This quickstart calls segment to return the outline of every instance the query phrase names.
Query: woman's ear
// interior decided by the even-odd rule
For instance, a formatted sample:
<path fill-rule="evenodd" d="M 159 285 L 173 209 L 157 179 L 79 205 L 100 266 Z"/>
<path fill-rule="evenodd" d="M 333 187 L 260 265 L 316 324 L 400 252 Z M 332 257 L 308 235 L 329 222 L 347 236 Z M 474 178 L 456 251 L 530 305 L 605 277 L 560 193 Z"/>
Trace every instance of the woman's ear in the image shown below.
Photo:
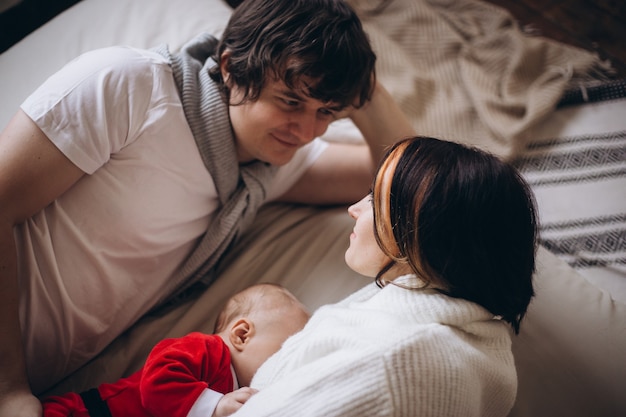
<path fill-rule="evenodd" d="M 219 63 L 221 75 L 225 85 L 229 88 L 231 87 L 230 82 L 230 73 L 228 69 L 228 64 L 230 59 L 231 53 L 229 49 L 225 49 L 220 57 L 220 63 Z"/>
<path fill-rule="evenodd" d="M 244 349 L 245 345 L 249 342 L 252 337 L 254 333 L 254 325 L 250 319 L 246 318 L 240 318 L 233 324 L 230 330 L 229 335 L 229 339 L 232 345 L 236 350 L 241 351 Z"/>

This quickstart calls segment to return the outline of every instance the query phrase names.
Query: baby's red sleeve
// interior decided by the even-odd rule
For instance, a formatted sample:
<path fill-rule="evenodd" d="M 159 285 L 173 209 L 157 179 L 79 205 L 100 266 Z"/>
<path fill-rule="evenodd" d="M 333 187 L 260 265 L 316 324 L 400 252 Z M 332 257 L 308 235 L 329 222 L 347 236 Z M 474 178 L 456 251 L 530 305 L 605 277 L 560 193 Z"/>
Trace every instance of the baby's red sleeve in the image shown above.
<path fill-rule="evenodd" d="M 208 388 L 224 394 L 233 390 L 233 381 L 230 364 L 230 353 L 228 348 L 219 336 L 196 333 L 191 333 L 184 337 L 164 340 L 155 346 L 148 358 L 144 367 L 139 389 L 143 407 L 154 416 L 182 417 L 186 416 L 193 405 L 204 390 Z"/>

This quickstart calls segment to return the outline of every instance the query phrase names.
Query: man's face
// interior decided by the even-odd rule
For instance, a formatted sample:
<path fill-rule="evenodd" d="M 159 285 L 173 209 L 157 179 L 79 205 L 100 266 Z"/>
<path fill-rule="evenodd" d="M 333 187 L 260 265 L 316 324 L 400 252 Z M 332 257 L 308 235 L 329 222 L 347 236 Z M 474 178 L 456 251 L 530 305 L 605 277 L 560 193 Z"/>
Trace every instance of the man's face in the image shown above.
<path fill-rule="evenodd" d="M 310 98 L 301 90 L 290 90 L 281 80 L 268 80 L 261 91 L 259 98 L 255 101 L 247 101 L 239 105 L 245 92 L 235 85 L 230 91 L 229 112 L 234 132 L 239 163 L 244 163 L 256 160 L 260 160 L 278 166 L 284 165 L 291 160 L 297 150 L 325 132 L 340 110 L 337 106 Z"/>

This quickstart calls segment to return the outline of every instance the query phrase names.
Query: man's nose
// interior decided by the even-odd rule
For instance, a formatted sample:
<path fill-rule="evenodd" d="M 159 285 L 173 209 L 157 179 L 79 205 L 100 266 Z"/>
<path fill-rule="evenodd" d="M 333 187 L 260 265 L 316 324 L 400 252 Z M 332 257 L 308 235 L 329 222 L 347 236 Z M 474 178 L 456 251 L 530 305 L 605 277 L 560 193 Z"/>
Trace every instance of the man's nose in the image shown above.
<path fill-rule="evenodd" d="M 305 144 L 311 142 L 315 138 L 322 135 L 326 129 L 328 124 L 318 118 L 316 113 L 303 112 L 293 119 L 292 120 L 290 129 L 292 134 L 296 136 L 301 143 Z"/>

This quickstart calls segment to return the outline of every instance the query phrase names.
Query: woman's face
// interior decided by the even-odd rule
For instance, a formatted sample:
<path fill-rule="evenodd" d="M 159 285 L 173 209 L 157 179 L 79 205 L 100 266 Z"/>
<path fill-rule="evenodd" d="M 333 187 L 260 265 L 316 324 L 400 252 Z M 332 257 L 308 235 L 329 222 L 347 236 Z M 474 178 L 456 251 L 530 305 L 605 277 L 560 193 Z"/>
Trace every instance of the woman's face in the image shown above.
<path fill-rule="evenodd" d="M 380 272 L 382 268 L 390 262 L 390 258 L 383 253 L 376 240 L 374 233 L 374 220 L 371 194 L 348 208 L 348 213 L 355 221 L 355 226 L 350 236 L 350 245 L 345 254 L 345 260 L 348 266 L 355 271 L 365 276 L 374 277 Z"/>

